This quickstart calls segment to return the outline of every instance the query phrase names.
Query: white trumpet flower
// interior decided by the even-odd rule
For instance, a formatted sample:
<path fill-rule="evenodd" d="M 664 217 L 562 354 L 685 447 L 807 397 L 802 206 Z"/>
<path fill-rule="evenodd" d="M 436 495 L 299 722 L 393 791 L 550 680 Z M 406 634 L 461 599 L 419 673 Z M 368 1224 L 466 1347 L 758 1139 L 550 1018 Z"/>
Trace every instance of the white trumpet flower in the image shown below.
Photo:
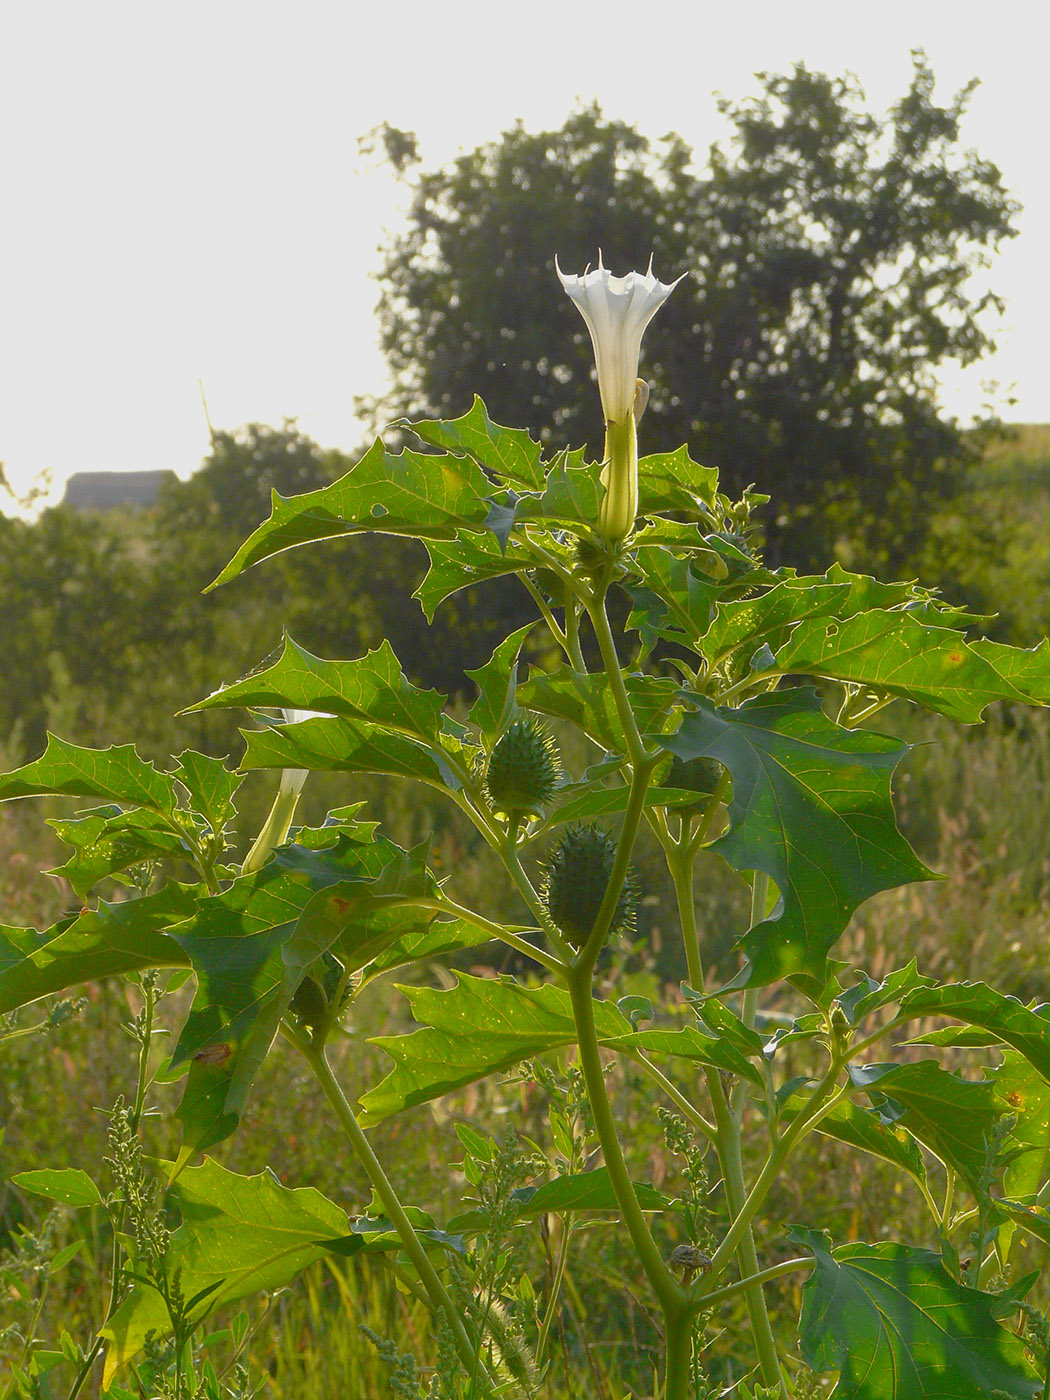
<path fill-rule="evenodd" d="M 297 804 L 309 770 L 305 769 L 283 769 L 277 794 L 270 812 L 241 868 L 242 875 L 253 873 L 264 865 L 273 851 L 287 839 Z M 281 713 L 284 722 L 290 724 L 324 716 L 320 712 L 302 709 L 282 708 Z"/>
<path fill-rule="evenodd" d="M 280 792 L 293 794 L 297 799 L 310 771 L 305 769 L 283 769 L 280 783 Z M 323 717 L 321 712 L 303 709 L 282 708 L 281 713 L 285 724 L 299 723 L 314 718 Z"/>
<path fill-rule="evenodd" d="M 594 349 L 600 394 L 606 422 L 622 423 L 633 410 L 636 397 L 641 340 L 646 327 L 681 278 L 670 284 L 664 284 L 653 275 L 651 262 L 646 274 L 633 271 L 621 277 L 614 276 L 604 267 L 599 253 L 598 267 L 582 276 L 562 273 L 555 258 L 556 271 L 566 292 L 577 306 L 587 325 Z"/>
<path fill-rule="evenodd" d="M 634 271 L 617 278 L 603 266 L 600 252 L 598 268 L 580 275 L 563 273 L 555 258 L 556 271 L 563 286 L 583 316 L 591 337 L 606 428 L 606 458 L 601 480 L 606 488 L 598 523 L 599 532 L 611 543 L 617 543 L 631 532 L 637 512 L 637 424 L 648 401 L 648 386 L 638 378 L 640 347 L 645 328 L 678 283 L 664 284 L 652 274 L 652 261 L 645 274 Z"/>

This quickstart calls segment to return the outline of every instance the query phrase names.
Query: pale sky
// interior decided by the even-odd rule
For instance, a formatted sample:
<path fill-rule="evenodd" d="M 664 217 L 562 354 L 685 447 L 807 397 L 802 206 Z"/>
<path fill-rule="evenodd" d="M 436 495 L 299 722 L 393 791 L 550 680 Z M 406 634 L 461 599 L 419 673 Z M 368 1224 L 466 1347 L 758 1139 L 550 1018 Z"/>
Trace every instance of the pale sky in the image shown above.
<path fill-rule="evenodd" d="M 1050 289 L 1045 269 L 1050 240 L 1046 101 L 1049 24 L 1035 0 L 984 2 L 815 0 L 598 5 L 589 0 L 530 3 L 304 0 L 279 5 L 261 0 L 7 1 L 0 9 L 0 457 L 17 487 L 50 466 L 59 482 L 76 470 L 171 468 L 185 477 L 199 464 L 209 441 L 197 385 L 202 379 L 216 428 L 293 418 L 323 445 L 351 449 L 362 440 L 352 398 L 382 391 L 386 374 L 375 343 L 377 245 L 397 224 L 407 196 L 391 177 L 360 160 L 356 139 L 383 121 L 418 132 L 427 168 L 494 138 L 520 117 L 531 130 L 559 127 L 577 101 L 593 100 L 653 138 L 675 129 L 701 154 L 722 131 L 712 94 L 753 95 L 756 70 L 786 71 L 796 59 L 832 74 L 854 71 L 879 112 L 907 90 L 911 48 L 926 49 L 945 100 L 973 75 L 982 79 L 963 132 L 965 142 L 999 165 L 1025 207 L 1018 237 L 1005 247 L 989 283 L 1008 299 L 998 356 L 946 385 L 947 406 L 966 420 L 982 401 L 981 381 L 995 377 L 1017 397 L 1003 415 L 1015 421 L 1050 421 Z"/>

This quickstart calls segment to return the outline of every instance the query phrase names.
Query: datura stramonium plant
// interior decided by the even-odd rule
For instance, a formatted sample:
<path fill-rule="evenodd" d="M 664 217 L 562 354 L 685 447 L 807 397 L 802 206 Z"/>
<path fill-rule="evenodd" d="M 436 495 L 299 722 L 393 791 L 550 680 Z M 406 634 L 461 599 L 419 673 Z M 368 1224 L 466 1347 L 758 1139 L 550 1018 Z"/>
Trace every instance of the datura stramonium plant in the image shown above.
<path fill-rule="evenodd" d="M 646 274 L 633 271 L 619 278 L 603 266 L 600 251 L 597 269 L 579 275 L 563 273 L 555 260 L 556 270 L 564 288 L 579 309 L 587 325 L 594 349 L 600 395 L 606 424 L 605 458 L 602 478 L 605 491 L 598 522 L 598 533 L 611 544 L 620 543 L 632 530 L 638 507 L 637 456 L 637 426 L 648 401 L 648 385 L 637 377 L 643 331 L 681 278 L 670 284 L 661 283 L 652 273 L 652 260 Z"/>

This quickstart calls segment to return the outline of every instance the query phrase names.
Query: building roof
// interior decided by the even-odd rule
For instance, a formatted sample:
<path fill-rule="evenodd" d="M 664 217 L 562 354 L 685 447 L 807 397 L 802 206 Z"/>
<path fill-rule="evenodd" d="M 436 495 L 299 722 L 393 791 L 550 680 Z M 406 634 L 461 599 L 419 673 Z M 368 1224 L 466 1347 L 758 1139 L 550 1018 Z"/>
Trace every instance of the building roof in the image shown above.
<path fill-rule="evenodd" d="M 176 478 L 172 470 L 144 470 L 140 471 L 99 471 L 74 473 L 67 481 L 62 504 L 80 509 L 107 509 L 125 506 L 149 506 L 155 503 L 162 483 Z"/>

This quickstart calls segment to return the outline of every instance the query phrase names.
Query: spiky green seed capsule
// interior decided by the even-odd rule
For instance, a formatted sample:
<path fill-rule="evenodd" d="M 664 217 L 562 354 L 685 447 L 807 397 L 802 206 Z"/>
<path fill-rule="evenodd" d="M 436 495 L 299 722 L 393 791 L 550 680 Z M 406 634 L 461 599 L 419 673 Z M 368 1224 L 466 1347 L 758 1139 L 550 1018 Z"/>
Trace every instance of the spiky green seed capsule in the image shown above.
<path fill-rule="evenodd" d="M 486 777 L 486 789 L 491 804 L 496 811 L 515 818 L 539 815 L 551 800 L 558 780 L 560 770 L 557 749 L 552 736 L 541 723 L 531 718 L 523 718 L 512 723 L 496 744 L 489 759 Z"/>
<path fill-rule="evenodd" d="M 594 542 L 577 538 L 575 548 L 576 560 L 579 571 L 586 577 L 593 580 L 601 576 L 613 554 L 612 550 L 602 542 Z"/>
<path fill-rule="evenodd" d="M 554 925 L 577 947 L 585 943 L 593 928 L 607 888 L 615 859 L 616 843 L 612 836 L 597 824 L 569 827 L 547 860 L 541 896 Z M 629 874 L 620 893 L 609 932 L 614 935 L 634 928 L 637 891 L 633 878 Z"/>
<path fill-rule="evenodd" d="M 327 950 L 323 956 L 323 972 L 320 979 L 307 975 L 300 984 L 290 1004 L 290 1008 L 302 1023 L 312 1029 L 320 1026 L 329 1013 L 342 981 L 344 965 L 334 954 Z M 343 1003 L 347 999 L 344 992 Z"/>
<path fill-rule="evenodd" d="M 695 804 L 677 808 L 681 815 L 685 816 L 702 811 L 707 807 L 709 798 L 714 794 L 726 771 L 722 764 L 714 759 L 702 756 L 684 760 L 675 754 L 664 782 L 667 787 L 689 790 L 701 795 L 702 799 Z M 725 796 L 728 802 L 728 792 Z"/>

